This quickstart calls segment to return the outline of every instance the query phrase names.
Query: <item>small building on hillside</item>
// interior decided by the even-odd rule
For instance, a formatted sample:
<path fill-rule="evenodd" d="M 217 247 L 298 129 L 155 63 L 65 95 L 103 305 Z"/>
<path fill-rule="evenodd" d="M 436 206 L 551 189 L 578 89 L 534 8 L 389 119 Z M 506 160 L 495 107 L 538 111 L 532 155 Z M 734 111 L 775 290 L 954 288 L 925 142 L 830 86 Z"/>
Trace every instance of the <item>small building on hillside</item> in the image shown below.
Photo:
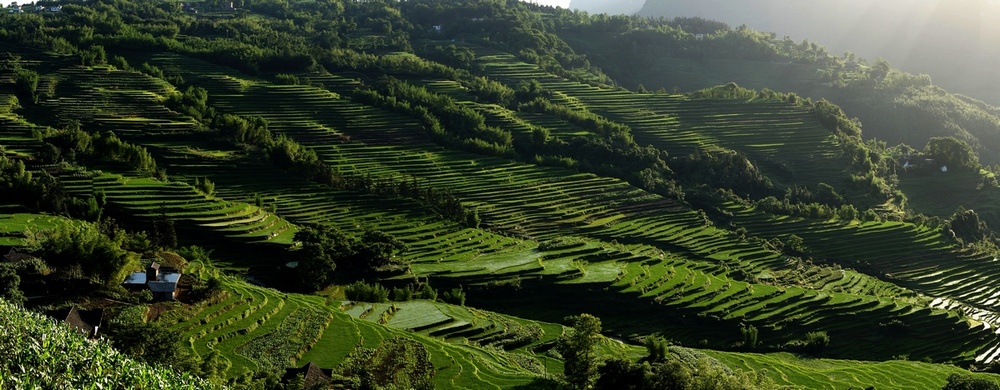
<path fill-rule="evenodd" d="M 3 256 L 3 260 L 6 262 L 14 263 L 26 260 L 34 259 L 35 257 L 27 253 L 19 251 L 15 248 L 10 248 L 6 255 Z"/>
<path fill-rule="evenodd" d="M 129 289 L 136 290 L 148 289 L 152 292 L 154 301 L 172 301 L 176 299 L 177 295 L 177 284 L 182 274 L 175 269 L 161 266 L 158 262 L 154 262 L 147 267 L 146 272 L 136 272 L 129 275 L 124 281 L 123 286 Z"/>
<path fill-rule="evenodd" d="M 89 337 L 96 337 L 98 334 L 103 321 L 103 310 L 99 309 L 89 310 L 80 310 L 74 307 L 73 308 L 49 311 L 47 314 L 59 321 L 65 323 Z"/>
<path fill-rule="evenodd" d="M 301 375 L 302 379 L 303 389 L 325 388 L 331 384 L 333 380 L 330 370 L 324 370 L 312 362 L 310 362 L 300 368 L 292 368 L 286 369 L 285 373 L 282 378 L 282 382 L 289 383 L 293 381 L 296 377 Z"/>

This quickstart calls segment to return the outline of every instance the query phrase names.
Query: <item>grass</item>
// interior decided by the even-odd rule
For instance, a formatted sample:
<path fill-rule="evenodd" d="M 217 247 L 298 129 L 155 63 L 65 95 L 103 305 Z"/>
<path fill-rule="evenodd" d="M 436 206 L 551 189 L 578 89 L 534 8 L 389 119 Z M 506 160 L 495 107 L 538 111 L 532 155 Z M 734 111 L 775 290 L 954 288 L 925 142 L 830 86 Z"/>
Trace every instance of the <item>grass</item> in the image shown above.
<path fill-rule="evenodd" d="M 23 213 L 2 213 L 0 216 L 0 245 L 9 246 L 22 246 L 27 244 L 26 235 L 31 232 L 37 232 L 54 229 L 64 225 L 77 223 L 73 220 L 65 217 L 41 214 Z"/>
<path fill-rule="evenodd" d="M 970 374 L 966 370 L 952 366 L 919 362 L 896 360 L 877 362 L 810 358 L 787 353 L 760 354 L 723 352 L 704 350 L 704 353 L 734 369 L 751 370 L 763 373 L 779 385 L 805 389 L 838 389 L 874 386 L 880 389 L 914 389 L 921 388 L 936 389 L 944 386 L 949 374 Z M 993 374 L 976 374 L 977 377 L 998 381 L 1000 377 Z"/>

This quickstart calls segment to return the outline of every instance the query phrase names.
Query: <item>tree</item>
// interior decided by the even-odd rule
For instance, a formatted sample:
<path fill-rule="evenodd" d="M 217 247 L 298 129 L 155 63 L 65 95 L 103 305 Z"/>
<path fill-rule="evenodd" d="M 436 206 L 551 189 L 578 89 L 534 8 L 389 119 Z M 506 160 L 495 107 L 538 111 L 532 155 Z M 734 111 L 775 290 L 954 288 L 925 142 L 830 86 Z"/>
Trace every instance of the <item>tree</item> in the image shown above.
<path fill-rule="evenodd" d="M 985 222 L 982 221 L 974 210 L 969 210 L 962 207 L 958 208 L 947 225 L 956 238 L 963 240 L 965 242 L 976 242 L 985 239 L 989 233 L 989 229 Z"/>
<path fill-rule="evenodd" d="M 299 285 L 308 290 L 317 290 L 327 286 L 337 267 L 337 261 L 352 256 L 356 253 L 351 242 L 344 233 L 335 227 L 327 224 L 318 224 L 304 227 L 295 233 L 294 240 L 301 244 L 301 248 L 296 252 L 299 265 L 295 268 Z"/>
<path fill-rule="evenodd" d="M 20 284 L 21 280 L 13 265 L 9 264 L 0 264 L 0 297 L 15 304 L 20 304 L 24 302 L 25 298 L 23 293 L 20 289 Z"/>
<path fill-rule="evenodd" d="M 480 217 L 478 213 L 478 208 L 473 208 L 466 211 L 466 226 L 473 228 L 479 228 L 481 221 Z"/>
<path fill-rule="evenodd" d="M 954 137 L 932 137 L 926 145 L 924 153 L 935 160 L 940 165 L 947 166 L 949 170 L 957 170 L 975 171 L 980 168 L 980 164 L 977 153 L 964 141 Z"/>
<path fill-rule="evenodd" d="M 215 183 L 211 181 L 207 177 L 203 179 L 195 178 L 195 188 L 197 189 L 206 195 L 211 196 L 215 194 Z"/>
<path fill-rule="evenodd" d="M 752 325 L 741 325 L 740 329 L 743 337 L 743 346 L 748 349 L 753 350 L 757 348 L 758 342 L 758 331 L 756 327 Z"/>
<path fill-rule="evenodd" d="M 600 390 L 639 390 L 649 388 L 649 383 L 652 375 L 649 364 L 638 364 L 627 360 L 619 359 L 613 359 L 602 364 L 598 370 L 599 378 L 595 381 L 594 388 Z"/>
<path fill-rule="evenodd" d="M 165 210 L 161 208 L 161 213 L 159 217 L 153 221 L 152 241 L 152 245 L 157 248 L 170 249 L 178 247 L 178 240 L 174 221 L 166 215 Z"/>
<path fill-rule="evenodd" d="M 573 323 L 573 329 L 561 336 L 557 344 L 557 349 L 564 359 L 564 374 L 570 388 L 576 390 L 582 390 L 591 388 L 598 376 L 598 368 L 595 348 L 601 332 L 601 320 L 596 317 L 585 313 L 578 316 L 567 317 L 566 320 Z"/>
<path fill-rule="evenodd" d="M 382 268 L 395 265 L 405 265 L 406 261 L 396 256 L 406 251 L 406 246 L 402 242 L 390 235 L 381 231 L 366 231 L 358 242 L 355 243 L 357 255 L 354 262 L 351 266 L 357 271 L 370 272 Z"/>
<path fill-rule="evenodd" d="M 644 339 L 644 344 L 647 350 L 647 356 L 646 360 L 652 362 L 658 362 L 666 360 L 669 347 L 668 342 L 661 337 L 655 336 L 651 336 Z"/>
<path fill-rule="evenodd" d="M 1000 386 L 997 383 L 984 378 L 976 378 L 966 374 L 952 374 L 947 377 L 947 383 L 941 390 L 1000 390 Z"/>

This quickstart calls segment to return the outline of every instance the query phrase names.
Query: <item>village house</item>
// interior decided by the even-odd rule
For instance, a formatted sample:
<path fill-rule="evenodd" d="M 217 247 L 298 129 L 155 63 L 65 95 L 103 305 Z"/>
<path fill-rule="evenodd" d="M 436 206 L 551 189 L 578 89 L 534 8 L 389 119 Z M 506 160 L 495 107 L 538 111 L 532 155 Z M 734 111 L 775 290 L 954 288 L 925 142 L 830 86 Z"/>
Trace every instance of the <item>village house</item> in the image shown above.
<path fill-rule="evenodd" d="M 124 281 L 123 286 L 129 289 L 136 290 L 147 289 L 152 292 L 154 301 L 172 301 L 176 300 L 178 290 L 177 285 L 181 275 L 179 271 L 166 267 L 162 267 L 158 262 L 154 262 L 147 267 L 146 272 L 136 272 L 129 275 Z"/>
<path fill-rule="evenodd" d="M 301 374 L 302 378 L 303 389 L 324 388 L 333 382 L 331 370 L 324 370 L 312 362 L 310 362 L 300 368 L 287 368 L 283 377 L 284 382 L 289 382 Z"/>
<path fill-rule="evenodd" d="M 65 323 L 89 337 L 97 337 L 103 320 L 104 311 L 100 309 L 88 310 L 80 310 L 74 307 L 73 308 L 56 310 L 47 312 L 48 315 L 58 321 Z"/>
<path fill-rule="evenodd" d="M 6 255 L 3 256 L 3 261 L 11 263 L 16 263 L 21 261 L 26 260 L 34 259 L 35 257 L 27 253 L 18 251 L 17 248 L 10 248 Z"/>

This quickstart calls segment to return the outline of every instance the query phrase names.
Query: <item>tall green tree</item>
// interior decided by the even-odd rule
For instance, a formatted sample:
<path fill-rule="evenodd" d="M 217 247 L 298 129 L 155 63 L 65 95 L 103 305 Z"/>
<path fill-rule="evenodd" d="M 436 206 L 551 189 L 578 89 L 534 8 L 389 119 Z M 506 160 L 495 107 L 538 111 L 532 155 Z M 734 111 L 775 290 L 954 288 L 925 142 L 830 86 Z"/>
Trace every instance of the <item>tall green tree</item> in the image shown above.
<path fill-rule="evenodd" d="M 9 302 L 20 304 L 24 302 L 25 298 L 23 293 L 20 289 L 20 284 L 21 280 L 14 266 L 10 264 L 0 264 L 0 298 L 6 299 Z"/>
<path fill-rule="evenodd" d="M 947 166 L 949 170 L 961 170 L 974 171 L 980 169 L 980 164 L 978 156 L 971 146 L 964 141 L 954 137 L 932 137 L 925 147 L 924 153 L 934 159 L 939 164 Z"/>
<path fill-rule="evenodd" d="M 576 390 L 582 390 L 591 388 L 598 377 L 598 365 L 595 348 L 600 336 L 602 327 L 600 319 L 592 315 L 584 313 L 578 316 L 567 317 L 567 321 L 573 323 L 573 329 L 562 335 L 558 341 L 557 348 L 564 358 L 564 374 L 570 388 Z"/>

